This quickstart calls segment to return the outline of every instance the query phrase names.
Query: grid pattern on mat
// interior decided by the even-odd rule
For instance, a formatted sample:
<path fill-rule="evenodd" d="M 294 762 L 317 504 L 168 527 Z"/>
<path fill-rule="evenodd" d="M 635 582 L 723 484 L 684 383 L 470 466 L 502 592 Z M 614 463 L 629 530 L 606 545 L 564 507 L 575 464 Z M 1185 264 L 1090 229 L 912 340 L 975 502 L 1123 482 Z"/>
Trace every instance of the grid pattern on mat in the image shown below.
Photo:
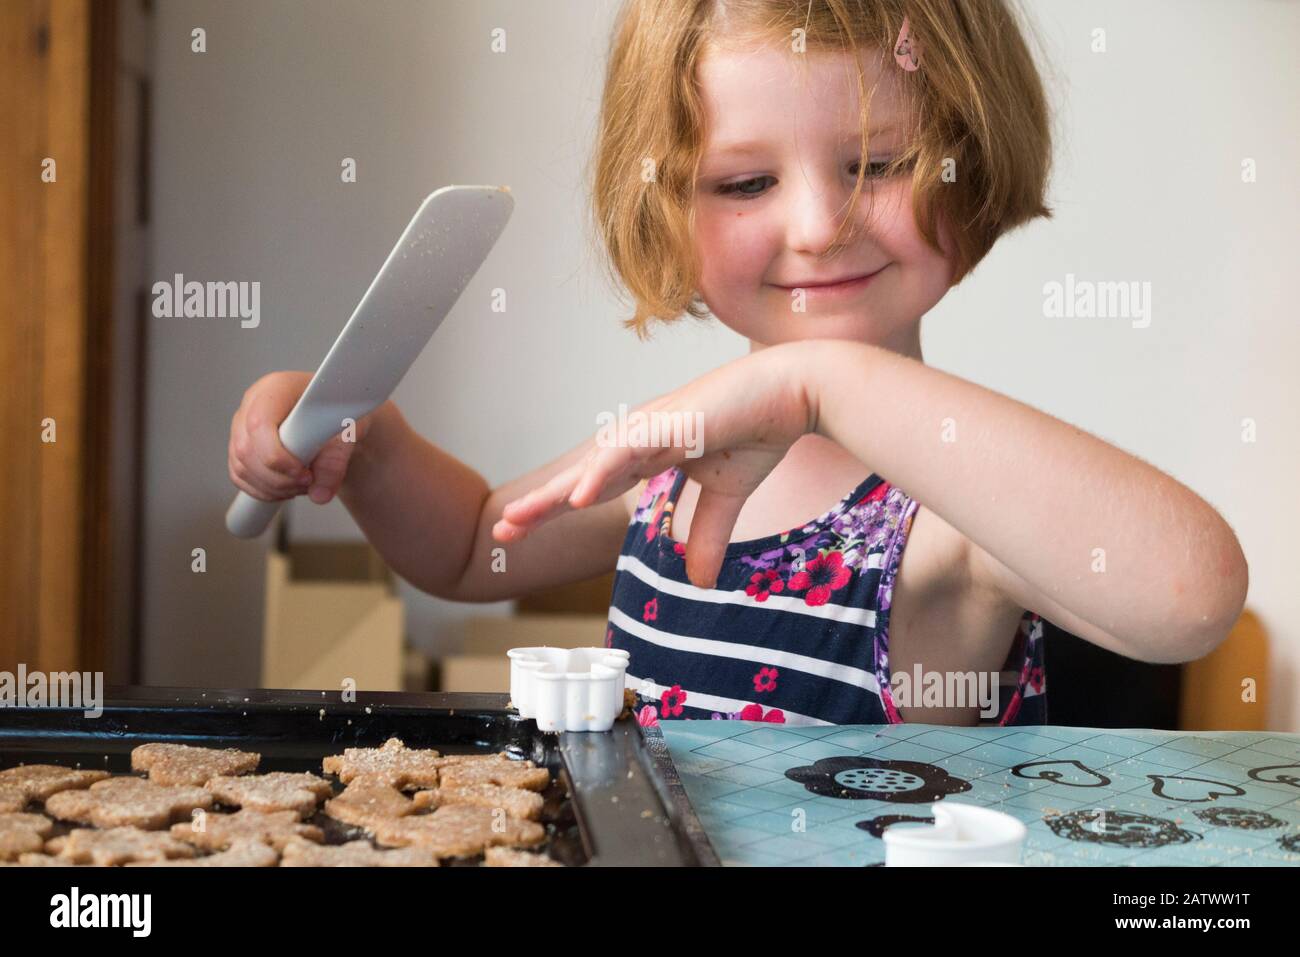
<path fill-rule="evenodd" d="M 940 798 L 992 807 L 1023 820 L 1029 831 L 1023 862 L 1032 866 L 1252 866 L 1300 865 L 1300 735 L 1271 732 L 1180 732 L 1059 727 L 947 727 L 921 724 L 788 727 L 759 722 L 677 720 L 644 731 L 662 738 L 688 797 L 723 865 L 863 866 L 884 863 L 884 841 L 859 824 L 887 815 L 929 818 L 932 799 L 915 802 L 819 795 L 785 772 L 833 758 L 915 762 L 934 770 L 939 780 L 967 782 L 970 788 Z M 1159 834 L 1122 843 L 1093 841 L 1095 810 L 1103 810 L 1127 829 Z M 919 778 L 905 771 L 890 778 L 900 798 Z M 852 767 L 836 778 L 838 791 L 864 779 Z M 866 774 L 889 774 L 877 767 Z"/>

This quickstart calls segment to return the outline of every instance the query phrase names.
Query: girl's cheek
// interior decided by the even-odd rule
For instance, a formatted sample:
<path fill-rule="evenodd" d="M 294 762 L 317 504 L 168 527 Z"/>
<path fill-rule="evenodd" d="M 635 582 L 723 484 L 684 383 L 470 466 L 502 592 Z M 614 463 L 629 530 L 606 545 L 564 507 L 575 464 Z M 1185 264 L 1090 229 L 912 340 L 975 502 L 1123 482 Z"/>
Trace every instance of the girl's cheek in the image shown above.
<path fill-rule="evenodd" d="M 756 275 L 761 275 L 766 266 L 765 251 L 767 246 L 757 214 L 747 211 L 714 209 L 697 216 L 697 234 L 703 274 L 706 281 L 716 285 L 752 283 Z"/>
<path fill-rule="evenodd" d="M 954 248 L 949 230 L 943 223 L 939 224 L 939 244 L 946 252 L 941 254 L 932 248 L 921 235 L 916 223 L 911 204 L 911 183 L 906 179 L 891 187 L 887 198 L 882 196 L 884 215 L 878 217 L 873 224 L 872 234 L 879 246 L 896 262 L 940 273 L 950 269 L 949 262 Z"/>

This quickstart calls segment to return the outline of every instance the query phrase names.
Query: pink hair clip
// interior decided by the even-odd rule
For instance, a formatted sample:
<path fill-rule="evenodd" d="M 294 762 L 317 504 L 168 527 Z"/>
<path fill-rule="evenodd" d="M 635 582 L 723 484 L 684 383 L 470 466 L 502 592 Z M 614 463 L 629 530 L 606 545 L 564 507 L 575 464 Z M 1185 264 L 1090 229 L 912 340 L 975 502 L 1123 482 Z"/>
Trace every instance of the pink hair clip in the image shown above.
<path fill-rule="evenodd" d="M 908 19 L 905 15 L 894 49 L 895 58 L 898 65 L 908 72 L 914 72 L 919 68 L 921 52 L 919 44 L 913 40 L 910 34 L 910 25 Z"/>

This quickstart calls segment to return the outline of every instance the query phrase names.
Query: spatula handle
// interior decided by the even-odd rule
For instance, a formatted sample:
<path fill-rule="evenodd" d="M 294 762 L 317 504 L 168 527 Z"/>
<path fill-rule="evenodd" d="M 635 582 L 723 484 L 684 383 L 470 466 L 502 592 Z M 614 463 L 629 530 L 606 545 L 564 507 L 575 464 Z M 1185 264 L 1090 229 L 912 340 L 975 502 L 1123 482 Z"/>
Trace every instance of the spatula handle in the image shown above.
<path fill-rule="evenodd" d="M 269 525 L 281 506 L 283 501 L 265 501 L 257 499 L 240 490 L 225 515 L 226 526 L 233 535 L 242 538 L 254 538 L 263 533 Z"/>

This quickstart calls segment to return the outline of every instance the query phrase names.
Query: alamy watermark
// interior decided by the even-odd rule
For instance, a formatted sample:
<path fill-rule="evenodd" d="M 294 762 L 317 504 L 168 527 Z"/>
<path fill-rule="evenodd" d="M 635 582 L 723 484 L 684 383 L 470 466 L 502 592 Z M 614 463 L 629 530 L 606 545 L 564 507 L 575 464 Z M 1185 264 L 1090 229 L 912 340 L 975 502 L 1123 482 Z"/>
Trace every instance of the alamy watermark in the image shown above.
<path fill-rule="evenodd" d="M 1076 280 L 1074 273 L 1067 273 L 1064 283 L 1053 280 L 1043 285 L 1043 315 L 1048 318 L 1119 318 L 1132 319 L 1132 328 L 1147 328 L 1151 321 L 1151 283 L 1147 281 L 1106 281 Z"/>
<path fill-rule="evenodd" d="M 0 670 L 0 707 L 52 707 L 82 709 L 86 718 L 99 718 L 103 713 L 103 672 L 56 672 L 28 671 L 25 664 L 19 663 L 17 674 Z"/>
<path fill-rule="evenodd" d="M 697 458 L 703 454 L 703 412 L 694 412 L 651 410 L 636 410 L 629 412 L 627 404 L 619 404 L 617 413 L 603 411 L 596 416 L 597 426 L 596 445 L 603 447 L 684 447 L 686 458 Z"/>
<path fill-rule="evenodd" d="M 67 894 L 56 894 L 50 898 L 51 911 L 49 921 L 51 928 L 119 928 L 130 929 L 134 938 L 150 937 L 152 896 L 148 893 L 106 893 L 82 892 L 75 884 Z"/>
<path fill-rule="evenodd" d="M 897 707 L 956 708 L 979 707 L 981 718 L 994 718 L 998 714 L 1000 677 L 998 672 L 923 671 L 919 663 L 915 663 L 911 674 L 905 671 L 896 671 L 890 677 L 890 690 Z"/>
<path fill-rule="evenodd" d="M 153 284 L 153 315 L 158 318 L 240 318 L 242 328 L 256 328 L 260 323 L 260 282 L 237 281 L 215 282 L 185 281 L 183 274 L 177 273 L 172 281 L 160 280 Z"/>

